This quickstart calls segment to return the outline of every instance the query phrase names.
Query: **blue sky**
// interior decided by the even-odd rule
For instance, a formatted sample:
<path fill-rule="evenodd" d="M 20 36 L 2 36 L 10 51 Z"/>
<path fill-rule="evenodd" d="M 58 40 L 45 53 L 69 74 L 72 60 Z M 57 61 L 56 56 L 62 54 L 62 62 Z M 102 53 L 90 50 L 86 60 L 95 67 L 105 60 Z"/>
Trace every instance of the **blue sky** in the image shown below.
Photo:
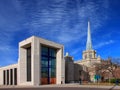
<path fill-rule="evenodd" d="M 23 40 L 33 35 L 41 37 L 55 42 L 63 44 L 65 47 L 65 52 L 69 52 L 70 55 L 74 57 L 75 60 L 80 60 L 82 57 L 82 51 L 86 49 L 87 29 L 87 23 L 89 18 L 91 25 L 92 42 L 93 46 L 93 48 L 97 51 L 97 55 L 99 55 L 104 59 L 110 56 L 115 58 L 119 58 L 120 56 L 120 4 L 120 0 L 0 0 L 0 66 L 3 66 L 15 63 L 17 63 L 18 59 L 18 43 Z"/>

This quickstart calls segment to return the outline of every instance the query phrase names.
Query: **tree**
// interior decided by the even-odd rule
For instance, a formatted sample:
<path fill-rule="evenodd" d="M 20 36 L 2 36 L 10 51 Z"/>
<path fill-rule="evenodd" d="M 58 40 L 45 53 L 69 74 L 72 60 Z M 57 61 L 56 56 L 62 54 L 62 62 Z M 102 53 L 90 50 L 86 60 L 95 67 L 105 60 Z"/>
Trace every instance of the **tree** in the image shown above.
<path fill-rule="evenodd" d="M 105 79 L 109 79 L 113 78 L 117 79 L 115 78 L 120 78 L 120 65 L 119 61 L 120 63 L 120 58 L 115 59 L 117 58 L 108 58 L 108 60 L 102 60 L 101 63 L 96 63 L 94 64 L 95 68 L 95 71 L 97 75 L 98 73 L 101 77 L 101 80 L 104 81 Z"/>

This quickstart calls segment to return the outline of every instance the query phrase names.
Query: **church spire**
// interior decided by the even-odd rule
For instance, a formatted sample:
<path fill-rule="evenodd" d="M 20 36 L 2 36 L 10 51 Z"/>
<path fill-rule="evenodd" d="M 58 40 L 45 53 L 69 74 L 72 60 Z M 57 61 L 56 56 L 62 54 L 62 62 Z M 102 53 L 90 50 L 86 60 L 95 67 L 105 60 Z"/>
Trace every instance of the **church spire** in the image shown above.
<path fill-rule="evenodd" d="M 86 50 L 92 50 L 92 44 L 91 37 L 90 26 L 90 22 L 88 20 L 88 28 L 87 39 Z"/>

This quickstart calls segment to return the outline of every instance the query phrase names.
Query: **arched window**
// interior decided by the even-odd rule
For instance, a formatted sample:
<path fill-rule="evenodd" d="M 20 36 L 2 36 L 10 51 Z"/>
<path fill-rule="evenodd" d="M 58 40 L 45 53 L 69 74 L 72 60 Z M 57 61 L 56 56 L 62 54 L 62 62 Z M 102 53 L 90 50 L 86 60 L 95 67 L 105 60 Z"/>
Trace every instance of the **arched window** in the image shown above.
<path fill-rule="evenodd" d="M 92 58 L 92 54 L 90 52 L 89 56 L 90 60 Z"/>
<path fill-rule="evenodd" d="M 84 58 L 85 58 L 86 60 L 87 56 L 86 54 Z"/>

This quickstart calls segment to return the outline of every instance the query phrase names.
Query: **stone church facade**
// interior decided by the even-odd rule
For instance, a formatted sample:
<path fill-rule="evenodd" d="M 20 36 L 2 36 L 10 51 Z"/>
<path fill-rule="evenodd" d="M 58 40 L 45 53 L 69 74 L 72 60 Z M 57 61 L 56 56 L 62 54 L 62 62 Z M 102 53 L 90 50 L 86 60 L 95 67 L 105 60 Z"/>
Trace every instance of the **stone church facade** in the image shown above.
<path fill-rule="evenodd" d="M 96 55 L 96 51 L 92 48 L 92 43 L 90 29 L 90 23 L 88 20 L 88 29 L 87 38 L 86 49 L 87 50 L 83 51 L 82 58 L 82 60 L 80 60 L 74 61 L 70 55 L 69 57 L 68 53 L 65 57 L 66 73 L 65 72 L 66 77 L 64 78 L 66 78 L 66 82 L 70 82 L 71 80 L 75 81 L 79 81 L 79 79 L 82 79 L 84 81 L 94 81 L 94 77 L 96 74 L 94 67 L 94 64 L 99 63 L 101 63 L 102 60 L 101 57 Z"/>

